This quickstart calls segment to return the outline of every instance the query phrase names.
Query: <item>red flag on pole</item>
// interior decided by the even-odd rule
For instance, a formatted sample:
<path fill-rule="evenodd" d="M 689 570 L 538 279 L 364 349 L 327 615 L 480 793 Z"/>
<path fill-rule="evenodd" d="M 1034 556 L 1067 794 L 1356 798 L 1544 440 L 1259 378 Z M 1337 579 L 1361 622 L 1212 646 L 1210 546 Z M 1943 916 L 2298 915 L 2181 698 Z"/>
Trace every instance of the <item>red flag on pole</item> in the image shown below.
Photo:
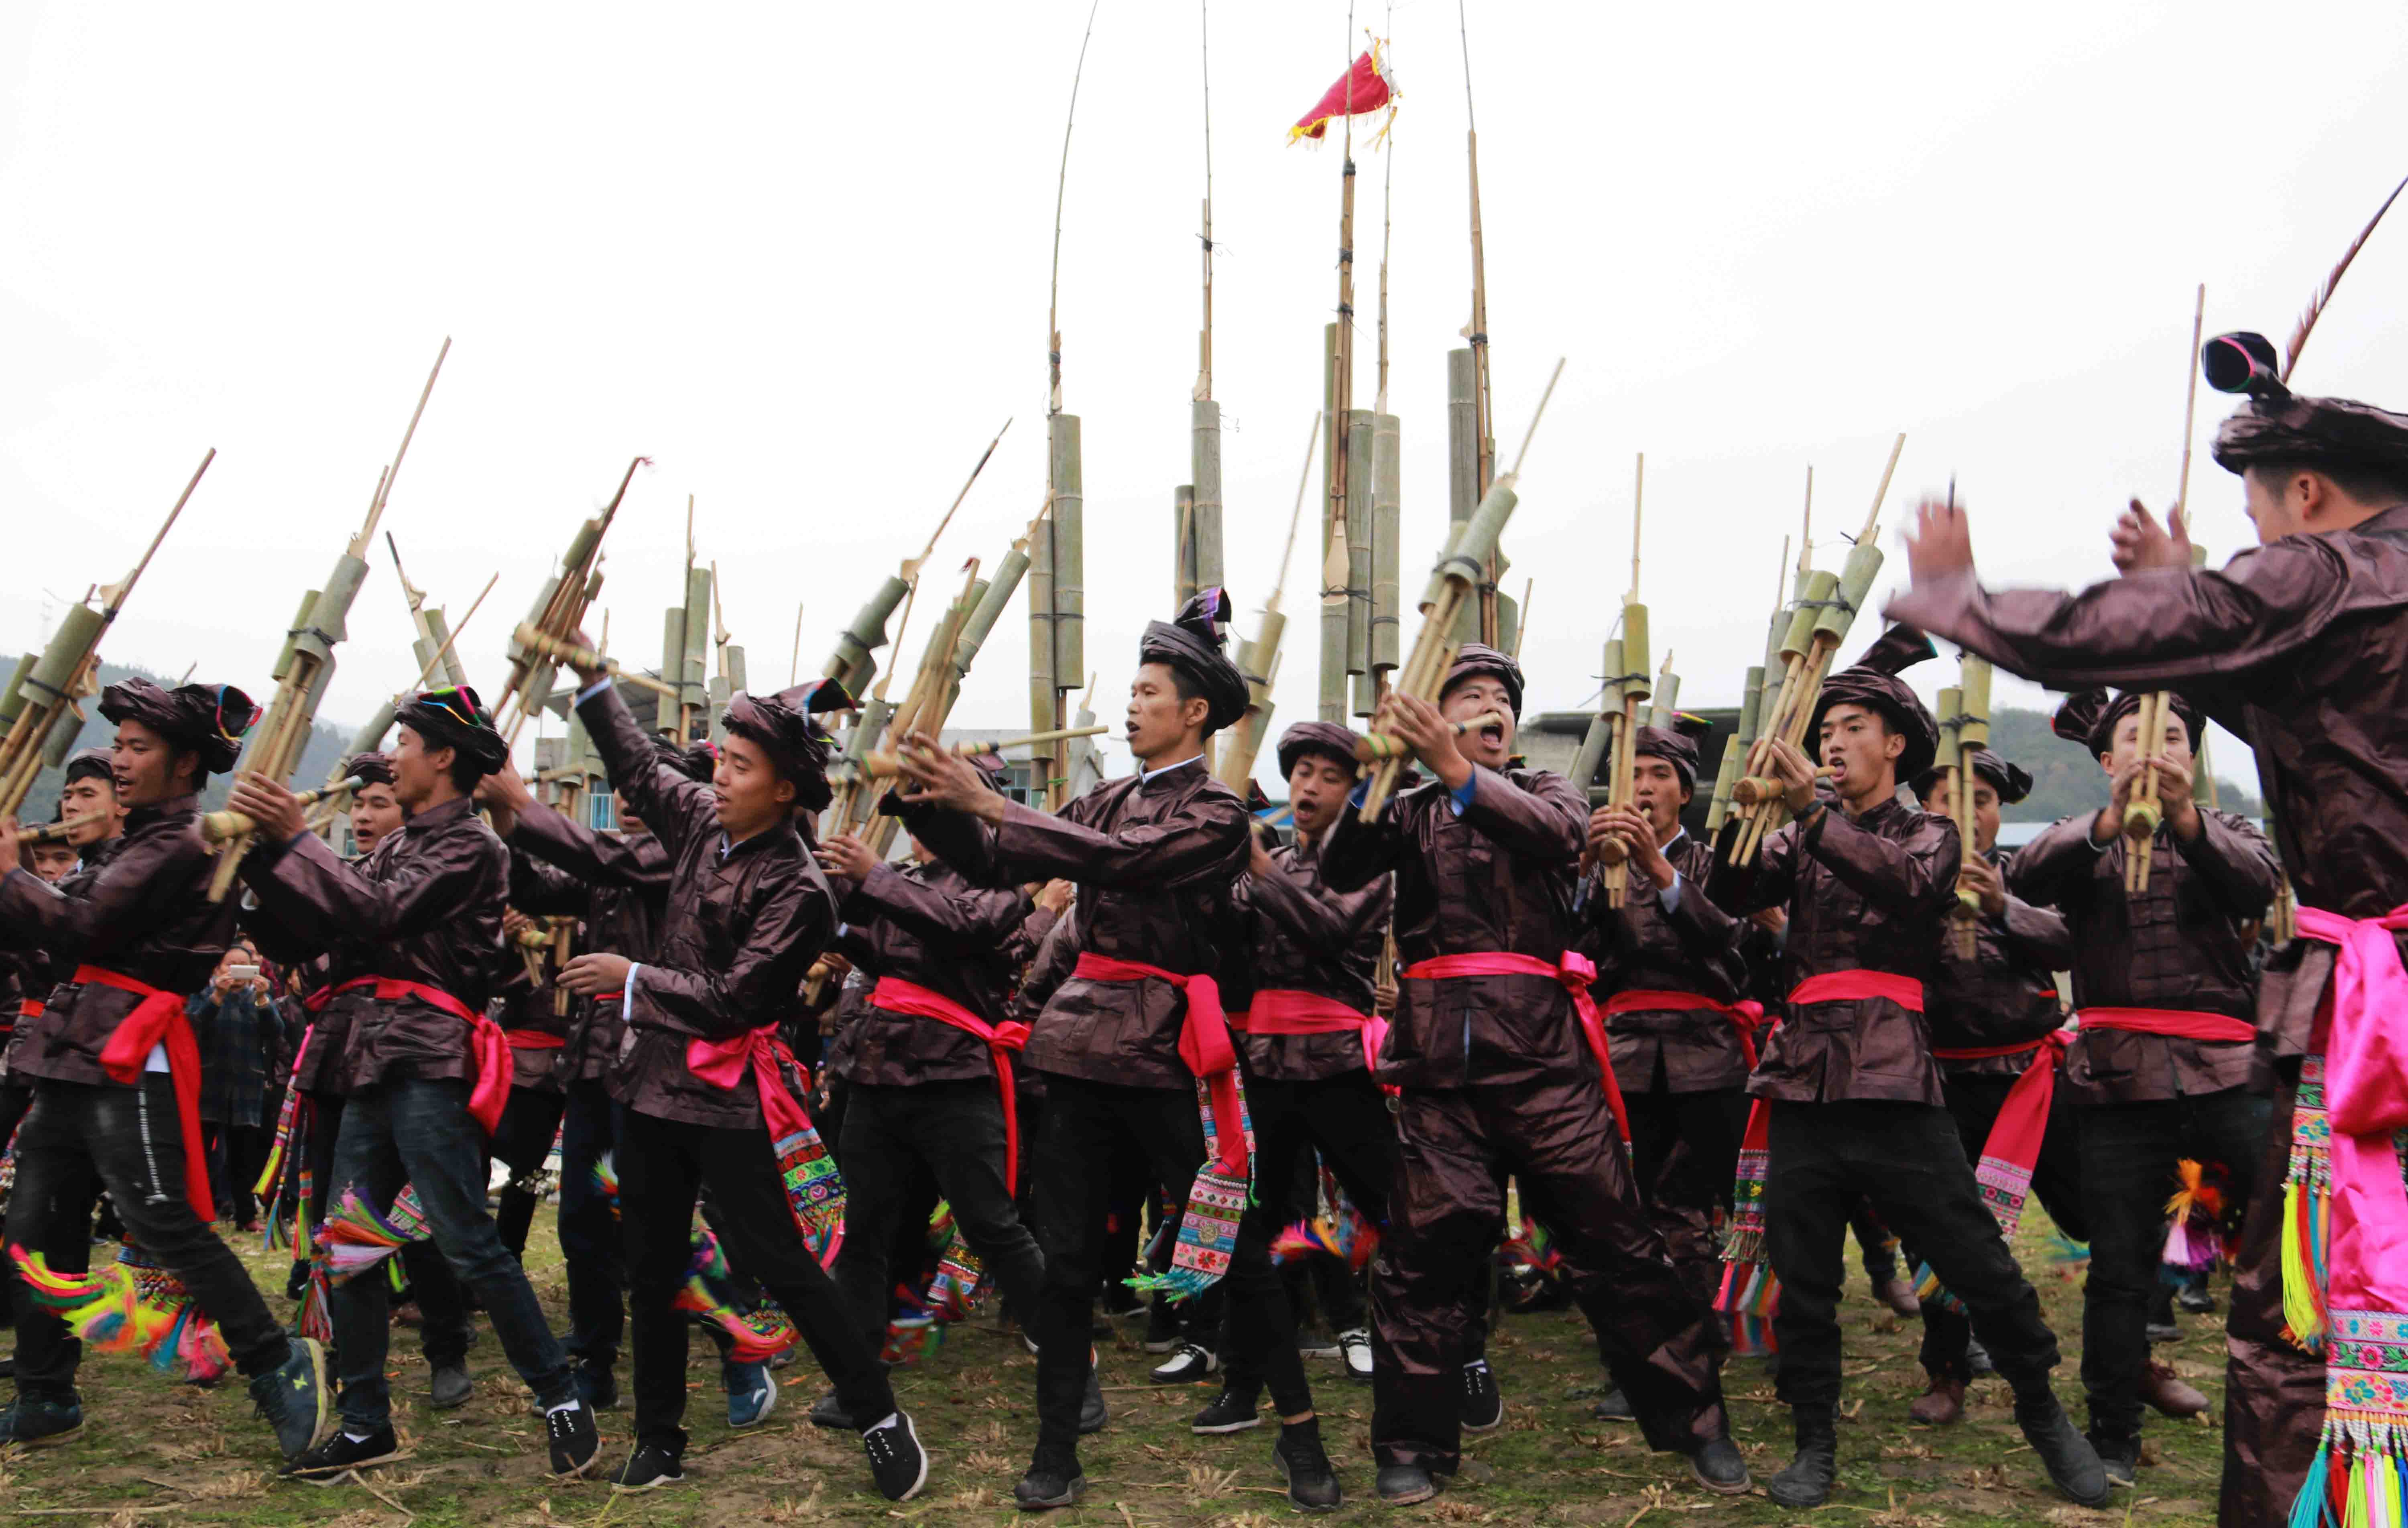
<path fill-rule="evenodd" d="M 1382 66 L 1379 42 L 1375 39 L 1370 48 L 1358 57 L 1349 70 L 1333 84 L 1315 106 L 1290 128 L 1290 142 L 1305 137 L 1322 139 L 1330 121 L 1351 115 L 1364 115 L 1386 107 L 1392 112 L 1398 94 Z"/>

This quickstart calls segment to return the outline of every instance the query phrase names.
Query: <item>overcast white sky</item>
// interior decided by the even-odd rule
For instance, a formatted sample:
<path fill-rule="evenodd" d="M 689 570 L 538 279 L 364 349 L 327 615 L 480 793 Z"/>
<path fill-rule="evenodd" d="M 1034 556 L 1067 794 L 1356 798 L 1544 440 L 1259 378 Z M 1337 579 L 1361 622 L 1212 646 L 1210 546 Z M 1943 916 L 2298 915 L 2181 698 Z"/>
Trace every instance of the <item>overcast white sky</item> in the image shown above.
<path fill-rule="evenodd" d="M 477 683 L 498 686 L 500 644 L 574 528 L 638 452 L 652 456 L 611 538 L 606 601 L 622 657 L 649 664 L 678 581 L 687 493 L 757 686 L 783 682 L 799 599 L 809 672 L 870 587 L 917 547 L 1002 419 L 1019 420 L 929 567 L 997 557 L 1043 495 L 1045 298 L 1055 166 L 1085 0 L 1009 5 L 412 7 L 17 5 L 0 31 L 0 485 L 9 557 L 0 650 L 35 646 L 89 582 L 121 578 L 207 446 L 222 454 L 105 650 L 112 659 L 265 689 L 284 621 L 355 526 L 442 336 L 455 346 L 386 515 L 414 577 L 457 614 L 494 571 L 501 581 L 464 644 Z M 2208 326 L 2285 334 L 2337 253 L 2403 170 L 2408 9 L 2389 5 L 1634 6 L 1471 5 L 1499 438 L 1509 456 L 1556 355 L 1570 363 L 1527 468 L 1508 553 L 1538 580 L 1526 662 L 1533 709 L 1581 703 L 1626 580 L 1632 452 L 1648 454 L 1646 600 L 1695 706 L 1735 701 L 1813 464 L 1819 562 L 1836 567 L 1896 431 L 1909 432 L 1884 541 L 1915 495 L 1957 478 L 1992 581 L 2084 582 L 2106 573 L 2104 530 L 2128 495 L 2172 497 L 2193 285 L 2208 283 Z M 1089 661 L 1116 697 L 1138 628 L 1169 606 L 1170 489 L 1186 478 L 1202 161 L 1195 6 L 1102 0 L 1071 150 L 1061 278 L 1067 407 L 1084 417 Z M 1339 155 L 1283 136 L 1344 64 L 1348 9 L 1335 0 L 1220 0 L 1211 9 L 1218 396 L 1225 405 L 1229 579 L 1249 626 L 1277 564 L 1333 307 Z M 1452 4 L 1397 6 L 1393 408 L 1404 420 L 1407 598 L 1445 526 L 1444 356 L 1468 316 L 1463 66 Z M 2408 404 L 2408 223 L 2379 233 L 2320 328 L 2297 379 L 2305 389 Z M 322 716 L 348 724 L 412 675 L 404 608 L 380 549 Z M 1016 730 L 1025 718 L 1025 621 L 1015 605 L 956 710 L 961 723 Z M 2229 401 L 2202 393 L 2193 510 L 2218 561 L 2248 538 L 2236 483 L 2202 450 Z M 1383 156 L 1365 155 L 1360 231 L 1365 402 Z M 1292 621 L 1278 720 L 1311 714 L 1315 623 Z M 1286 603 L 1310 617 L 1309 552 Z"/>

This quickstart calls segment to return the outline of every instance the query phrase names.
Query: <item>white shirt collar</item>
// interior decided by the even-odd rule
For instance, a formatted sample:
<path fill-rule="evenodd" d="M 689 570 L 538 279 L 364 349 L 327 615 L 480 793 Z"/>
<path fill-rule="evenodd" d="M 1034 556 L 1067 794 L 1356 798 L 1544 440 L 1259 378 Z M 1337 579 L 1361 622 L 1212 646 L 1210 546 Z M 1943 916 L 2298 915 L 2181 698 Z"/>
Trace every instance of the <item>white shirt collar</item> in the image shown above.
<path fill-rule="evenodd" d="M 1199 762 L 1204 758 L 1204 754 L 1200 752 L 1178 763 L 1157 769 L 1148 769 L 1140 765 L 1139 773 L 1140 787 L 1156 776 L 1182 767 L 1186 764 Z"/>

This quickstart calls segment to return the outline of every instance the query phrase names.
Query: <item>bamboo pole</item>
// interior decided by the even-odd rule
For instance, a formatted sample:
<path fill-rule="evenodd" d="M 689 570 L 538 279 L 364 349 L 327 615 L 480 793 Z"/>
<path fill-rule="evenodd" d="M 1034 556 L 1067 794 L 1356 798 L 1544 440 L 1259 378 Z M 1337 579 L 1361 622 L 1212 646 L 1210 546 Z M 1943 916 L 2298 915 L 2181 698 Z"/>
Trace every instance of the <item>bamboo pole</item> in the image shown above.
<path fill-rule="evenodd" d="M 1643 452 L 1637 454 L 1634 471 L 1631 576 L 1622 613 L 1622 672 L 1616 693 L 1620 702 L 1613 748 L 1608 806 L 1628 808 L 1635 798 L 1635 762 L 1640 704 L 1651 698 L 1648 609 L 1639 599 L 1643 514 Z M 1627 906 L 1629 850 L 1620 839 L 1609 838 L 1598 846 L 1598 858 L 1604 867 L 1602 878 L 1610 907 Z"/>
<path fill-rule="evenodd" d="M 1352 684 L 1352 712 L 1358 716 L 1369 716 L 1376 698 L 1369 652 L 1372 604 L 1372 472 L 1374 450 L 1374 415 L 1370 410 L 1355 409 L 1349 412 L 1345 438 L 1348 460 L 1345 524 L 1347 554 L 1346 578 L 1346 669 Z"/>
<path fill-rule="evenodd" d="M 1264 607 L 1254 639 L 1240 643 L 1237 662 L 1250 690 L 1248 711 L 1214 764 L 1214 777 L 1244 796 L 1272 714 L 1271 687 L 1277 670 L 1285 621 L 1282 604 L 1310 483 L 1312 464 L 1321 441 L 1321 420 L 1317 414 L 1309 432 L 1308 444 L 1279 571 Z"/>
<path fill-rule="evenodd" d="M 1048 744 L 1103 735 L 1111 730 L 1104 724 L 1063 729 L 989 741 L 965 741 L 939 746 L 938 753 L 966 758 L 997 755 L 1009 749 Z M 867 774 L 880 778 L 891 778 L 900 772 L 899 752 L 879 751 L 867 755 L 865 767 Z"/>
<path fill-rule="evenodd" d="M 681 698 L 680 687 L 639 672 L 625 670 L 622 664 L 591 648 L 552 636 L 523 621 L 514 631 L 515 639 L 532 652 L 571 667 L 599 671 L 615 680 L 649 690 L 673 704 Z"/>

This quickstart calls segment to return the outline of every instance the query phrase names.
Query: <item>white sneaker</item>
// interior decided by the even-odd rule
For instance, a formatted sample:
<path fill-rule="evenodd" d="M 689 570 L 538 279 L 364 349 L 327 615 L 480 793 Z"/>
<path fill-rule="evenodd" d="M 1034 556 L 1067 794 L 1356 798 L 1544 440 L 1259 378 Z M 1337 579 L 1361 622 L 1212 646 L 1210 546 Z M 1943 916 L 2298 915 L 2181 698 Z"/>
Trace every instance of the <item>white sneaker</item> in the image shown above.
<path fill-rule="evenodd" d="M 1367 1331 L 1359 1328 L 1339 1334 L 1338 1344 L 1349 1379 L 1360 1383 L 1369 1383 L 1373 1377 L 1372 1347 Z"/>
<path fill-rule="evenodd" d="M 1195 1343 L 1182 1343 L 1164 1364 L 1150 1371 L 1150 1379 L 1156 1384 L 1176 1384 L 1200 1380 L 1217 1372 L 1219 1368 L 1217 1356 L 1210 1350 Z"/>

